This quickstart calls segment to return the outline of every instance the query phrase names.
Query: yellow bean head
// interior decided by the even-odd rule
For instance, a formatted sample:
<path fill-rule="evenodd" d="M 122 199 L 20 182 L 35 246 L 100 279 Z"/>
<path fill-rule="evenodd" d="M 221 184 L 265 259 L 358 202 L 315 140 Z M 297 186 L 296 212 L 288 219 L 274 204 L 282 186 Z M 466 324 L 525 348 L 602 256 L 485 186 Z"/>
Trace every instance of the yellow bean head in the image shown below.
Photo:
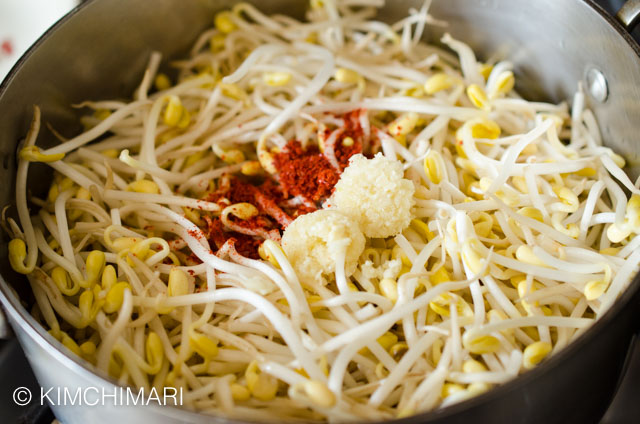
<path fill-rule="evenodd" d="M 32 162 L 43 162 L 48 163 L 58 161 L 64 158 L 65 154 L 64 153 L 52 154 L 43 154 L 37 146 L 28 146 L 21 149 L 19 153 L 19 159 Z"/>
<path fill-rule="evenodd" d="M 323 408 L 329 408 L 335 405 L 336 401 L 336 398 L 333 392 L 328 388 L 326 384 L 320 381 L 316 380 L 307 380 L 302 384 L 302 388 L 306 394 L 309 399 L 316 405 Z"/>
<path fill-rule="evenodd" d="M 129 283 L 124 282 L 118 282 L 111 287 L 107 293 L 104 304 L 103 308 L 106 313 L 112 313 L 117 311 L 121 308 L 124 298 L 124 293 L 126 289 L 130 289 Z"/>
<path fill-rule="evenodd" d="M 424 85 L 424 90 L 427 95 L 432 95 L 440 91 L 446 90 L 452 87 L 456 83 L 455 79 L 447 74 L 443 73 L 437 73 L 427 79 Z"/>
<path fill-rule="evenodd" d="M 170 270 L 168 281 L 167 294 L 169 296 L 180 296 L 185 295 L 189 293 L 189 283 L 187 275 L 180 269 L 175 267 Z"/>
<path fill-rule="evenodd" d="M 478 108 L 486 111 L 490 111 L 490 104 L 486 94 L 483 88 L 476 84 L 472 84 L 467 87 L 466 93 L 468 97 L 472 104 Z"/>
<path fill-rule="evenodd" d="M 104 252 L 98 250 L 94 250 L 89 253 L 86 262 L 86 268 L 87 278 L 85 282 L 85 287 L 89 287 L 93 285 L 97 282 L 101 275 L 105 266 L 106 261 Z"/>
<path fill-rule="evenodd" d="M 158 373 L 161 368 L 164 356 L 164 349 L 160 338 L 155 332 L 151 331 L 148 336 L 146 342 L 145 346 L 146 358 L 150 368 L 151 369 L 147 370 L 149 374 L 153 375 Z"/>
<path fill-rule="evenodd" d="M 551 352 L 552 348 L 551 344 L 546 342 L 539 341 L 531 344 L 525 348 L 523 356 L 523 367 L 526 369 L 532 369 L 539 363 Z"/>
<path fill-rule="evenodd" d="M 160 192 L 159 188 L 155 182 L 150 180 L 145 179 L 141 179 L 133 182 L 128 185 L 127 188 L 128 191 L 132 191 L 140 193 L 159 194 Z"/>
<path fill-rule="evenodd" d="M 248 387 L 252 395 L 257 399 L 264 401 L 274 400 L 278 389 L 278 383 L 276 379 L 261 372 L 256 361 L 252 361 L 248 366 L 245 372 L 245 379 Z"/>
<path fill-rule="evenodd" d="M 33 269 L 29 269 L 25 266 L 24 262 L 27 256 L 26 244 L 22 239 L 16 238 L 10 241 L 8 247 L 9 259 L 11 266 L 15 271 L 19 273 L 26 274 L 30 273 Z"/>
<path fill-rule="evenodd" d="M 237 29 L 236 25 L 233 21 L 232 17 L 233 17 L 232 13 L 228 11 L 223 11 L 216 14 L 214 18 L 214 24 L 217 30 L 224 34 L 228 34 Z"/>
<path fill-rule="evenodd" d="M 102 273 L 101 279 L 101 283 L 102 289 L 107 290 L 114 286 L 117 282 L 117 276 L 115 268 L 111 265 L 106 265 Z"/>
<path fill-rule="evenodd" d="M 196 333 L 194 332 L 189 339 L 189 343 L 192 349 L 201 356 L 206 359 L 212 359 L 218 355 L 218 341 L 203 334 Z"/>

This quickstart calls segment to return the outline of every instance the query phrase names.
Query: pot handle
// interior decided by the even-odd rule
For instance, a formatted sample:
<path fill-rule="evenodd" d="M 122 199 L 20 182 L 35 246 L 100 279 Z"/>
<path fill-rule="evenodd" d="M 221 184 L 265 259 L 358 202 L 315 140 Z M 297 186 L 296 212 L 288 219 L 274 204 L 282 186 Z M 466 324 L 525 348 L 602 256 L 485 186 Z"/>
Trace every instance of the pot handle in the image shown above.
<path fill-rule="evenodd" d="M 617 18 L 628 31 L 630 31 L 637 25 L 640 20 L 640 0 L 627 0 L 623 5 L 618 12 L 616 16 Z"/>

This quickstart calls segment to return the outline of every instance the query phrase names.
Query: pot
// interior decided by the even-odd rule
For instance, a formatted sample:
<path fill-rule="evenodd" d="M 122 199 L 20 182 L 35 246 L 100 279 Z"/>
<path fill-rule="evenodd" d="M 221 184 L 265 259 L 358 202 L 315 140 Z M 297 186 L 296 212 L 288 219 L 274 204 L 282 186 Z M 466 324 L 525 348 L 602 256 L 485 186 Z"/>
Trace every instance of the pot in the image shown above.
<path fill-rule="evenodd" d="M 627 32 L 640 14 L 640 0 L 628 1 L 620 12 L 618 23 L 591 0 L 537 1 L 492 0 L 438 0 L 432 5 L 431 14 L 448 22 L 452 36 L 466 41 L 482 58 L 500 50 L 515 63 L 519 92 L 528 98 L 558 101 L 571 97 L 580 81 L 586 89 L 587 101 L 601 125 L 604 141 L 627 158 L 632 178 L 640 174 L 640 145 L 635 137 L 640 131 L 640 48 Z M 66 135 L 79 132 L 78 117 L 69 105 L 87 99 L 129 97 L 139 81 L 151 49 L 161 51 L 166 59 L 184 54 L 197 35 L 210 24 L 214 11 L 231 6 L 232 1 L 194 0 L 180 2 L 173 0 L 91 0 L 82 4 L 46 33 L 18 63 L 0 87 L 0 174 L 6 183 L 0 186 L 0 205 L 13 204 L 17 145 L 28 129 L 32 105 L 38 103 L 47 122 Z M 398 422 L 460 423 L 475 422 L 544 423 L 598 422 L 615 392 L 632 337 L 639 326 L 640 276 L 636 277 L 614 306 L 577 340 L 533 370 L 476 398 L 436 411 L 407 418 Z M 25 278 L 12 271 L 7 259 L 7 235 L 0 244 L 0 302 L 43 390 L 65 388 L 73 395 L 77 388 L 113 393 L 117 386 L 115 380 L 92 369 L 91 365 L 74 356 L 42 328 L 29 314 L 30 293 Z M 109 397 L 95 405 L 62 405 L 52 391 L 47 398 L 54 400 L 53 412 L 63 424 L 128 422 L 225 422 L 229 421 L 168 406 L 115 406 Z M 277 0 L 253 1 L 264 12 L 286 11 L 289 15 L 302 16 L 306 2 Z M 419 7 L 419 1 L 389 0 L 379 17 L 390 22 L 405 16 L 409 7 Z M 33 166 L 28 187 L 45 190 L 49 179 L 43 168 Z M 438 41 L 442 29 L 432 28 L 429 37 Z M 44 145 L 55 143 L 43 135 L 38 142 Z M 34 393 L 32 403 L 43 400 L 40 393 Z"/>

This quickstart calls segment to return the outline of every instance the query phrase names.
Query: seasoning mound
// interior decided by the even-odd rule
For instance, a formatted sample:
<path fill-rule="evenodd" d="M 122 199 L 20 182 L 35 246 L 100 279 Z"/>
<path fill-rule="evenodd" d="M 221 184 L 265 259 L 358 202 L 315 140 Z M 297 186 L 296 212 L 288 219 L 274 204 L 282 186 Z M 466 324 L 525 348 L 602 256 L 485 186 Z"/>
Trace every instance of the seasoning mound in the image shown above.
<path fill-rule="evenodd" d="M 282 248 L 302 281 L 312 281 L 321 280 L 322 274 L 330 275 L 336 272 L 337 264 L 344 263 L 345 276 L 350 276 L 356 268 L 358 260 L 365 246 L 365 239 L 356 222 L 335 209 L 325 209 L 301 216 L 288 226 L 284 233 L 282 240 Z"/>
<path fill-rule="evenodd" d="M 290 141 L 282 151 L 275 155 L 274 159 L 284 196 L 294 195 L 316 202 L 330 195 L 339 178 L 339 173 L 319 150 L 316 146 L 308 146 L 305 150 L 299 141 Z"/>
<path fill-rule="evenodd" d="M 405 178 L 402 164 L 398 161 L 390 159 L 379 153 L 372 159 L 368 159 L 361 155 L 356 155 L 351 158 L 349 165 L 345 170 L 336 186 L 331 202 L 334 206 L 360 224 L 361 229 L 367 237 L 388 237 L 397 235 L 408 226 L 412 218 L 411 210 L 415 203 L 413 196 L 415 191 L 413 182 Z"/>

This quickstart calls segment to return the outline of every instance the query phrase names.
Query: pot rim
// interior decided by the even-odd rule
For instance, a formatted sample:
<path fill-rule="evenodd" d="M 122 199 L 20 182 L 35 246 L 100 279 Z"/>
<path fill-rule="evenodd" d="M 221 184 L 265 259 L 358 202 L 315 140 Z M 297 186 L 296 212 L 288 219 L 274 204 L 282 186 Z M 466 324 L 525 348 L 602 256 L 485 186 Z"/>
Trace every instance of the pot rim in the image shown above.
<path fill-rule="evenodd" d="M 512 391 L 517 391 L 546 374 L 551 373 L 611 326 L 619 315 L 635 301 L 640 302 L 640 271 L 609 310 L 576 339 L 538 366 L 482 394 L 449 406 L 403 418 L 384 421 L 386 423 L 426 422 L 451 416 L 497 399 Z M 0 273 L 0 304 L 11 320 L 29 337 L 72 372 L 83 373 L 90 379 L 97 379 L 95 383 L 119 387 L 117 380 L 95 368 L 92 364 L 73 354 L 39 324 L 25 308 L 3 276 Z M 50 37 L 61 27 L 85 9 L 100 0 L 85 0 L 50 27 L 20 58 L 0 84 L 0 99 L 29 57 Z M 606 24 L 613 28 L 634 51 L 640 61 L 640 46 L 633 38 L 628 29 L 593 0 L 575 0 L 583 3 L 602 18 Z M 240 423 L 248 423 L 253 421 L 243 421 L 194 411 L 182 406 L 165 405 L 161 406 L 150 403 L 146 408 L 160 408 L 163 414 L 186 419 L 190 417 L 197 420 L 205 417 L 217 422 Z"/>

